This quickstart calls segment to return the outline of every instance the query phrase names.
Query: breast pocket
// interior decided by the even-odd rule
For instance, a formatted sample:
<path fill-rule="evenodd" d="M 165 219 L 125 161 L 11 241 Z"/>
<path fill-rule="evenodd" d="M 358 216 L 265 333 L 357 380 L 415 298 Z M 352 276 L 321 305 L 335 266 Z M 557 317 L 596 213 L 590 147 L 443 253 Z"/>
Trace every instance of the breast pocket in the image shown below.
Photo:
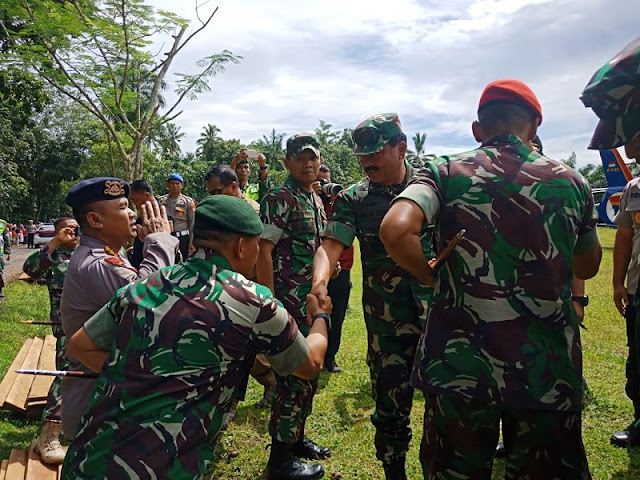
<path fill-rule="evenodd" d="M 314 215 L 312 211 L 304 210 L 295 210 L 291 215 L 291 230 L 294 235 L 312 235 L 316 233 L 316 228 L 314 220 Z"/>

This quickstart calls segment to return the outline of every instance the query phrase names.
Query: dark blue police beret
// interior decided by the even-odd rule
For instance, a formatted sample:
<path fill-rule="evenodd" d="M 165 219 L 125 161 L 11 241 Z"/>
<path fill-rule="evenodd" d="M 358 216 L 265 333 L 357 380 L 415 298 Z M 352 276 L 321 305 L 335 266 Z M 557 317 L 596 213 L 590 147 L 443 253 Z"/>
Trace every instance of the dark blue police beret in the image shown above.
<path fill-rule="evenodd" d="M 116 199 L 124 197 L 128 199 L 130 192 L 130 187 L 128 183 L 121 179 L 113 177 L 96 177 L 81 181 L 73 186 L 69 191 L 65 199 L 65 203 L 74 209 L 93 202 Z"/>

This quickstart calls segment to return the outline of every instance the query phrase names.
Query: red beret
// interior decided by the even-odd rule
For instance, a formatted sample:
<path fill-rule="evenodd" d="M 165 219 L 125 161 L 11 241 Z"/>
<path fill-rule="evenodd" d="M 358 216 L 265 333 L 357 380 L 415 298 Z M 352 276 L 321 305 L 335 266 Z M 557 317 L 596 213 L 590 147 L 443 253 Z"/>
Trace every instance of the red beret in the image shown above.
<path fill-rule="evenodd" d="M 504 79 L 492 82 L 486 86 L 481 96 L 478 107 L 478 111 L 485 106 L 490 104 L 505 103 L 509 103 L 518 104 L 527 107 L 533 111 L 540 120 L 540 125 L 542 122 L 542 108 L 537 98 L 531 89 L 525 84 L 517 80 L 509 79 Z"/>

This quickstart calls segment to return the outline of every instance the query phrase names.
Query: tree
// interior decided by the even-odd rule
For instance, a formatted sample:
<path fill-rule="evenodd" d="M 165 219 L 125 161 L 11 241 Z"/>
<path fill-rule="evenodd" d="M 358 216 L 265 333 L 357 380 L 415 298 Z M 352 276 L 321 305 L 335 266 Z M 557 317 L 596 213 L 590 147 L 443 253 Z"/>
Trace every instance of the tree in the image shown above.
<path fill-rule="evenodd" d="M 35 72 L 59 92 L 83 107 L 93 115 L 104 125 L 108 136 L 124 165 L 123 176 L 128 180 L 143 176 L 143 145 L 152 128 L 161 107 L 159 96 L 174 59 L 194 37 L 208 26 L 217 10 L 200 22 L 199 26 L 189 33 L 187 21 L 170 12 L 154 9 L 139 0 L 6 0 L 3 3 L 4 17 L 13 20 L 0 25 L 8 52 L 0 54 L 2 62 L 16 64 Z M 182 112 L 177 109 L 184 99 L 193 100 L 202 92 L 210 91 L 209 79 L 223 72 L 227 64 L 239 62 L 240 58 L 225 50 L 202 59 L 195 63 L 201 69 L 195 74 L 176 73 L 175 91 L 176 99 L 166 110 L 159 121 L 163 123 L 169 122 Z M 153 54 L 148 50 L 159 35 L 172 35 L 168 48 L 161 54 Z M 121 140 L 118 131 L 124 132 L 131 140 L 130 146 Z"/>
<path fill-rule="evenodd" d="M 425 154 L 426 142 L 427 134 L 425 133 L 416 132 L 412 137 L 412 140 L 414 144 L 414 150 L 408 149 L 406 156 L 407 160 L 412 164 L 422 166 L 428 160 L 435 159 L 435 155 L 429 154 Z"/>
<path fill-rule="evenodd" d="M 269 165 L 272 170 L 281 171 L 285 171 L 284 161 L 285 155 L 285 151 L 283 147 L 283 140 L 287 133 L 277 133 L 274 127 L 268 136 L 263 135 L 261 139 L 252 144 L 261 151 L 265 156 Z"/>
<path fill-rule="evenodd" d="M 213 149 L 216 141 L 221 138 L 217 135 L 222 132 L 215 124 L 208 124 L 202 129 L 204 130 L 196 142 L 198 148 L 196 151 L 196 155 L 204 160 L 209 164 L 213 163 L 213 159 L 214 153 Z"/>
<path fill-rule="evenodd" d="M 0 216 L 4 218 L 12 218 L 19 206 L 24 204 L 24 200 L 29 190 L 29 185 L 26 179 L 20 174 L 20 166 L 31 162 L 35 152 L 34 147 L 32 130 L 36 125 L 35 121 L 36 117 L 45 107 L 50 98 L 42 83 L 29 73 L 13 68 L 0 71 Z M 27 213 L 33 216 L 33 208 Z"/>

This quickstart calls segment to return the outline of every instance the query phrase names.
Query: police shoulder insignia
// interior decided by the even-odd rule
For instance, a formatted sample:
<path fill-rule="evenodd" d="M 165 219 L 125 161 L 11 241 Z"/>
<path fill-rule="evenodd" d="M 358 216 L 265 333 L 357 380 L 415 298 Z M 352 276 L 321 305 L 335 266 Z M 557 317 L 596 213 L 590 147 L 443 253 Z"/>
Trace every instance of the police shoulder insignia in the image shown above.
<path fill-rule="evenodd" d="M 125 195 L 124 182 L 120 181 L 114 181 L 108 180 L 110 181 L 105 181 L 105 187 L 104 194 L 115 196 Z"/>
<path fill-rule="evenodd" d="M 123 260 L 119 258 L 111 256 L 107 256 L 102 259 L 102 263 L 108 270 L 113 272 L 119 276 L 126 279 L 130 278 L 132 274 L 138 274 L 138 270 Z"/>

